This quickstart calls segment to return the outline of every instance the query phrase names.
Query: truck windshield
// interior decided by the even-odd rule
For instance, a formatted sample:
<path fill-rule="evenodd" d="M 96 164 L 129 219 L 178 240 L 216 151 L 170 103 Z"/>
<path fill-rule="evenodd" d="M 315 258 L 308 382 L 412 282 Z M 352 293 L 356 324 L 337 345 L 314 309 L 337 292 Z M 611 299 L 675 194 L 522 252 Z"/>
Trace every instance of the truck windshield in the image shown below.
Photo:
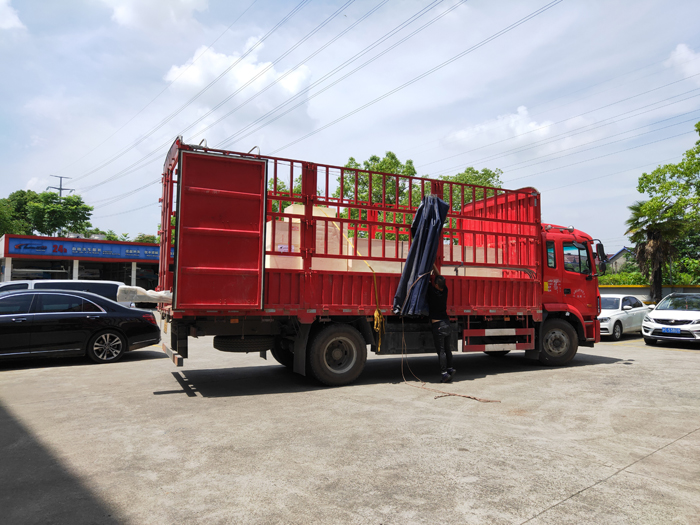
<path fill-rule="evenodd" d="M 669 296 L 662 300 L 656 308 L 656 310 L 675 310 L 696 311 L 700 311 L 700 295 L 688 295 L 686 296 Z"/>
<path fill-rule="evenodd" d="M 618 310 L 620 306 L 620 298 L 605 297 L 601 297 L 601 309 L 608 310 Z"/>

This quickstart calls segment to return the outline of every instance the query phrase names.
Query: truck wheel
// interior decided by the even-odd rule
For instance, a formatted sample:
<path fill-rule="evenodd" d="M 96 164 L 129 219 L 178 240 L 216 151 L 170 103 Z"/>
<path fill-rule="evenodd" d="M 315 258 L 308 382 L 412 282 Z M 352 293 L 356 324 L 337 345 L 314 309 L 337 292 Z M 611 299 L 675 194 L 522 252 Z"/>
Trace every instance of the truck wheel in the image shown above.
<path fill-rule="evenodd" d="M 361 334 L 352 326 L 341 324 L 332 324 L 321 331 L 316 335 L 311 344 L 307 356 L 310 369 L 313 376 L 322 383 L 329 386 L 338 386 L 348 384 L 357 379 L 363 370 L 367 357 L 367 351 L 365 342 Z"/>
<path fill-rule="evenodd" d="M 499 357 L 507 355 L 510 351 L 511 350 L 506 350 L 504 351 L 484 351 L 485 354 L 491 356 L 495 357 Z"/>
<path fill-rule="evenodd" d="M 543 364 L 549 366 L 558 366 L 566 364 L 575 356 L 578 346 L 578 338 L 575 330 L 572 325 L 561 319 L 554 318 L 545 321 L 542 331 L 542 346 L 539 353 L 539 361 Z"/>
<path fill-rule="evenodd" d="M 271 349 L 271 353 L 275 360 L 282 365 L 288 368 L 293 368 L 294 358 L 294 354 L 290 348 L 292 343 L 288 340 L 279 338 L 275 340 L 275 344 Z"/>
<path fill-rule="evenodd" d="M 621 340 L 622 334 L 622 327 L 620 323 L 616 322 L 613 328 L 612 335 L 612 340 L 617 341 Z"/>

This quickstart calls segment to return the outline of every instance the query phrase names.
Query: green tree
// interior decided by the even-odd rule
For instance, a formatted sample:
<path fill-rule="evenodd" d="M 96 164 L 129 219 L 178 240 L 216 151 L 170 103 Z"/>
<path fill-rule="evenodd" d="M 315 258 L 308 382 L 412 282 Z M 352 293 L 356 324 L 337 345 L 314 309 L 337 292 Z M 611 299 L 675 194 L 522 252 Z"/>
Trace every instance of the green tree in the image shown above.
<path fill-rule="evenodd" d="M 111 229 L 106 232 L 106 240 L 113 241 L 119 241 L 120 239 L 118 235 L 112 230 Z"/>
<path fill-rule="evenodd" d="M 158 242 L 158 237 L 155 235 L 149 235 L 147 234 L 139 233 L 137 237 L 132 242 L 151 243 L 157 244 Z"/>
<path fill-rule="evenodd" d="M 13 212 L 12 208 L 9 203 L 8 204 L 5 198 L 0 201 L 0 235 L 17 233 L 15 230 L 15 221 L 13 217 Z"/>
<path fill-rule="evenodd" d="M 685 224 L 681 217 L 668 216 L 666 212 L 661 214 L 662 219 L 647 214 L 646 201 L 637 201 L 629 207 L 631 214 L 626 223 L 628 229 L 626 233 L 635 245 L 635 257 L 641 271 L 651 281 L 651 299 L 656 302 L 661 300 L 664 269 L 675 252 L 673 240 L 684 234 Z"/>
<path fill-rule="evenodd" d="M 36 230 L 29 217 L 29 203 L 39 201 L 39 194 L 31 190 L 19 190 L 12 193 L 4 200 L 10 208 L 12 213 L 12 218 L 14 222 L 13 229 L 10 233 L 21 235 L 31 235 Z"/>
<path fill-rule="evenodd" d="M 642 213 L 648 217 L 653 217 L 660 221 L 679 217 L 696 222 L 700 221 L 700 140 L 698 140 L 693 148 L 686 151 L 681 162 L 657 167 L 654 171 L 648 174 L 644 172 L 638 181 L 638 192 L 647 194 L 651 197 L 642 206 Z M 695 126 L 696 131 L 700 134 L 700 121 Z"/>
<path fill-rule="evenodd" d="M 26 206 L 29 219 L 32 229 L 43 235 L 51 235 L 60 230 L 80 232 L 92 226 L 89 221 L 93 208 L 84 203 L 80 195 L 71 195 L 64 197 L 52 192 L 41 192 L 36 200 L 29 201 Z"/>

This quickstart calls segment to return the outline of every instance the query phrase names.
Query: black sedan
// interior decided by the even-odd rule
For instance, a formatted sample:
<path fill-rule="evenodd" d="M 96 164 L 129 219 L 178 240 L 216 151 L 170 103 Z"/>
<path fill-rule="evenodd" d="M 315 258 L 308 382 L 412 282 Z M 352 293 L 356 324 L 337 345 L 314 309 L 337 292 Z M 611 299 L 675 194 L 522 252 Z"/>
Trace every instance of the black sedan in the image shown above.
<path fill-rule="evenodd" d="M 160 339 L 160 330 L 154 315 L 150 311 L 128 308 L 94 293 L 62 290 L 28 290 L 0 293 L 0 359 L 25 356 L 30 357 L 54 357 L 88 355 L 96 364 L 118 361 L 126 352 L 158 343 Z"/>

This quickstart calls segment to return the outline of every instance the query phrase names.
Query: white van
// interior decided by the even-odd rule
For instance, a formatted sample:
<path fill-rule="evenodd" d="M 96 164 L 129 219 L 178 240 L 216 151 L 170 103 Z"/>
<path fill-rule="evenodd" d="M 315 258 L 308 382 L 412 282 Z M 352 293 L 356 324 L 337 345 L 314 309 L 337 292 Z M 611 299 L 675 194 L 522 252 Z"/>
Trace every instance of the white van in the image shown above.
<path fill-rule="evenodd" d="M 120 287 L 126 284 L 117 281 L 95 280 L 76 280 L 44 279 L 37 280 L 23 280 L 4 282 L 0 282 L 0 293 L 10 291 L 32 289 L 53 289 L 81 291 L 91 292 L 104 297 L 128 307 L 133 307 L 133 303 L 129 302 L 121 302 L 117 301 L 117 292 Z"/>

